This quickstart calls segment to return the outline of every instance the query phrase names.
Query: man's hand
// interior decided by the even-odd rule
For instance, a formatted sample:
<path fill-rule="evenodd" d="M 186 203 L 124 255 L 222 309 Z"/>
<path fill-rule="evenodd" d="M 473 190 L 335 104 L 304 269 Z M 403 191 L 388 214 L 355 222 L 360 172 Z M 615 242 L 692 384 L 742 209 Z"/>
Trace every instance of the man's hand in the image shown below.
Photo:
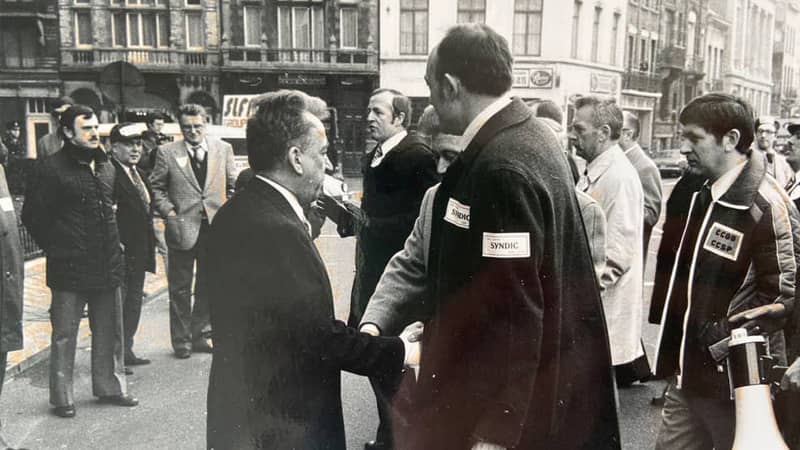
<path fill-rule="evenodd" d="M 343 204 L 334 198 L 324 194 L 321 194 L 316 203 L 319 208 L 324 214 L 326 216 L 333 221 L 338 224 L 340 220 L 341 215 L 347 213 L 347 210 Z"/>
<path fill-rule="evenodd" d="M 412 367 L 419 366 L 421 354 L 421 341 L 424 328 L 422 322 L 415 322 L 404 329 L 400 336 L 401 340 L 403 341 L 405 352 L 405 358 L 404 365 Z"/>
<path fill-rule="evenodd" d="M 797 358 L 793 364 L 789 368 L 784 375 L 781 381 L 781 389 L 785 391 L 791 391 L 800 392 L 800 358 Z"/>
<path fill-rule="evenodd" d="M 482 442 L 478 441 L 480 442 L 477 442 L 472 446 L 472 450 L 506 450 L 506 447 L 490 443 Z"/>
<path fill-rule="evenodd" d="M 168 212 L 167 217 L 173 217 L 177 216 L 177 214 L 174 209 Z"/>
<path fill-rule="evenodd" d="M 749 334 L 760 334 L 764 333 L 769 334 L 782 329 L 785 325 L 788 313 L 784 304 L 777 303 L 764 305 L 738 313 L 729 318 L 730 328 L 746 328 Z"/>

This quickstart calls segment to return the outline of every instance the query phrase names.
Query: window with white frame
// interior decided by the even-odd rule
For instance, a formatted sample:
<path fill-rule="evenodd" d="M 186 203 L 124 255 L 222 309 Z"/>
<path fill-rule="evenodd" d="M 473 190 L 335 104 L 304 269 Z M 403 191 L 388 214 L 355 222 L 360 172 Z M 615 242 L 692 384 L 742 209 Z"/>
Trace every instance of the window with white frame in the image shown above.
<path fill-rule="evenodd" d="M 424 55 L 428 53 L 428 24 L 429 20 L 428 15 L 428 0 L 400 0 L 400 54 L 420 54 Z"/>
<path fill-rule="evenodd" d="M 599 62 L 599 33 L 602 10 L 601 6 L 596 6 L 594 10 L 594 17 L 592 27 L 592 41 L 591 60 L 594 62 Z"/>
<path fill-rule="evenodd" d="M 515 0 L 514 25 L 513 43 L 514 53 L 518 55 L 526 55 L 539 56 L 541 52 L 542 14 L 542 0 Z"/>
<path fill-rule="evenodd" d="M 74 14 L 74 39 L 76 47 L 86 47 L 92 45 L 92 28 L 91 11 L 87 9 L 88 10 L 77 10 Z"/>
<path fill-rule="evenodd" d="M 169 46 L 169 19 L 167 13 L 147 12 L 129 12 L 114 12 L 112 23 L 112 37 L 114 46 L 138 48 L 165 48 Z"/>
<path fill-rule="evenodd" d="M 282 1 L 278 6 L 278 12 L 279 44 L 282 49 L 321 49 L 325 47 L 324 12 L 322 0 L 304 1 L 296 1 Z"/>
<path fill-rule="evenodd" d="M 340 10 L 340 46 L 343 48 L 358 48 L 358 9 L 355 7 L 342 7 Z"/>
<path fill-rule="evenodd" d="M 185 0 L 187 6 L 201 6 L 201 0 Z"/>
<path fill-rule="evenodd" d="M 191 49 L 200 49 L 204 47 L 204 28 L 202 22 L 202 12 L 187 12 L 185 17 L 186 25 L 186 48 Z"/>
<path fill-rule="evenodd" d="M 261 42 L 262 28 L 262 22 L 261 17 L 262 9 L 260 5 L 248 4 L 243 6 L 243 20 L 244 42 L 244 46 L 260 46 Z"/>
<path fill-rule="evenodd" d="M 457 13 L 457 23 L 485 23 L 486 0 L 458 0 Z"/>

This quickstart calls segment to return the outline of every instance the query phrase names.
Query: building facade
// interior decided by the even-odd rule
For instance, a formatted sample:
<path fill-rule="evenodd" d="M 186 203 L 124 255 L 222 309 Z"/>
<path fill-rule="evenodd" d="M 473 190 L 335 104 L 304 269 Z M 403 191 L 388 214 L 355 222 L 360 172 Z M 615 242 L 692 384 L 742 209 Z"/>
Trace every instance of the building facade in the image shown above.
<path fill-rule="evenodd" d="M 23 130 L 23 137 L 30 157 L 35 156 L 35 145 L 38 138 L 48 133 L 51 126 L 47 109 L 48 101 L 59 96 L 60 92 L 59 65 L 59 47 L 58 6 L 55 0 L 0 0 L 0 127 L 5 128 L 6 122 L 14 120 L 21 122 Z"/>
<path fill-rule="evenodd" d="M 658 70 L 657 57 L 664 39 L 661 23 L 661 6 L 659 0 L 630 0 L 627 6 L 624 66 L 625 70 L 622 80 L 621 103 L 622 108 L 637 115 L 641 124 L 639 143 L 645 151 L 653 149 L 653 127 L 655 122 L 657 105 L 662 94 L 662 80 Z"/>
<path fill-rule="evenodd" d="M 191 102 L 205 105 L 213 117 L 218 116 L 219 78 L 219 17 L 217 3 L 213 0 L 58 0 L 61 43 L 61 73 L 64 93 L 70 95 L 78 102 L 90 105 L 100 112 L 103 120 L 111 121 L 123 107 L 126 111 L 161 109 L 169 111 L 180 103 Z"/>
<path fill-rule="evenodd" d="M 450 26 L 462 22 L 484 22 L 508 39 L 514 58 L 514 81 L 512 94 L 527 100 L 551 99 L 567 111 L 565 123 L 569 123 L 572 112 L 572 104 L 576 96 L 592 94 L 610 97 L 620 101 L 626 26 L 625 11 L 628 0 L 602 1 L 577 0 L 568 3 L 562 0 L 383 0 L 380 11 L 380 86 L 401 90 L 412 98 L 417 113 L 427 104 L 429 94 L 424 78 L 428 53 L 443 37 Z"/>
<path fill-rule="evenodd" d="M 365 117 L 370 93 L 378 86 L 377 17 L 378 0 L 271 0 L 261 1 L 239 0 L 221 0 L 223 36 L 220 91 L 223 99 L 228 98 L 232 102 L 238 96 L 261 93 L 284 88 L 299 89 L 326 100 L 333 116 L 330 122 L 329 136 L 336 151 L 330 153 L 334 163 L 340 162 L 344 173 L 360 175 L 360 163 L 365 147 Z"/>
<path fill-rule="evenodd" d="M 800 104 L 798 104 L 798 88 L 800 88 L 800 49 L 798 49 L 798 32 L 800 32 L 800 3 L 796 0 L 782 0 L 778 2 L 775 27 L 775 35 L 772 66 L 772 93 L 770 114 L 777 117 L 789 117 L 800 116 Z"/>

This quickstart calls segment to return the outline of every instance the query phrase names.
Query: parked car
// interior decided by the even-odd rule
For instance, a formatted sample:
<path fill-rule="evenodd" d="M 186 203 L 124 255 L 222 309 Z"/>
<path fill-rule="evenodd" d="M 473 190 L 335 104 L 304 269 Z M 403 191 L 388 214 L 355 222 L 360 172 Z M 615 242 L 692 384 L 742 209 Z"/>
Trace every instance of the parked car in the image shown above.
<path fill-rule="evenodd" d="M 679 149 L 668 149 L 655 152 L 654 153 L 652 158 L 659 170 L 662 177 L 666 178 L 677 177 L 681 176 L 688 165 L 686 158 L 681 154 Z"/>

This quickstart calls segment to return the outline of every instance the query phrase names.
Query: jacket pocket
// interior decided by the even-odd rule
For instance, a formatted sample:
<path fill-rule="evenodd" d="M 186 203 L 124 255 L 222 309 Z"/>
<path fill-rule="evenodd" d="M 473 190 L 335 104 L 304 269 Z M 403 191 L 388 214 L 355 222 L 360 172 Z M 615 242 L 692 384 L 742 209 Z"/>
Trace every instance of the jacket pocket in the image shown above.
<path fill-rule="evenodd" d="M 165 239 L 168 246 L 171 247 L 182 248 L 183 234 L 183 230 L 185 227 L 185 217 L 178 215 L 176 216 L 169 216 L 165 218 Z"/>

